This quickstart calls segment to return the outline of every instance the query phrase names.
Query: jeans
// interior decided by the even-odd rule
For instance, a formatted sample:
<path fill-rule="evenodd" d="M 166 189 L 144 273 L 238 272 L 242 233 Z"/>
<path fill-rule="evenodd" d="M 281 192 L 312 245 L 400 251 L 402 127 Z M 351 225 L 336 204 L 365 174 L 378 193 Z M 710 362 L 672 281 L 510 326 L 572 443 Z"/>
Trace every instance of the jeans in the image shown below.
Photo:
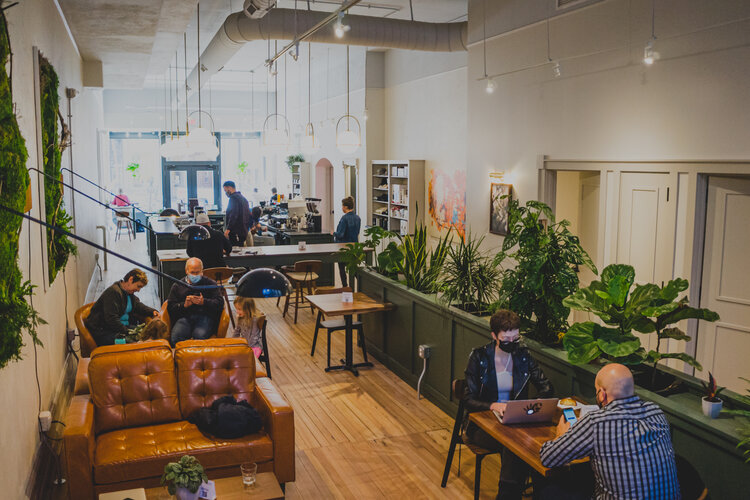
<path fill-rule="evenodd" d="M 488 434 L 478 427 L 471 423 L 467 429 L 467 436 L 472 443 L 488 450 L 493 451 L 499 451 L 501 455 L 501 470 L 499 479 L 497 500 L 521 500 L 524 487 L 527 478 L 531 472 L 531 468 L 521 459 L 501 445 Z"/>
<path fill-rule="evenodd" d="M 176 321 L 172 327 L 171 334 L 171 343 L 173 347 L 179 342 L 184 340 L 195 339 L 202 340 L 207 339 L 216 332 L 213 326 L 213 320 L 206 315 L 194 314 L 183 317 Z"/>

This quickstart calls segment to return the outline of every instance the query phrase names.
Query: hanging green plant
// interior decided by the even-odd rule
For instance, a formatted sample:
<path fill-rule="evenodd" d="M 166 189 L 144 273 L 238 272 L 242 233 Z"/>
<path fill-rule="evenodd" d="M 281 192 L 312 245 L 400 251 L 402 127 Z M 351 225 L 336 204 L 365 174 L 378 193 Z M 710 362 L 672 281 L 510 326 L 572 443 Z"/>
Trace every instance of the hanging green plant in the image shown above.
<path fill-rule="evenodd" d="M 290 155 L 286 158 L 285 162 L 290 170 L 292 170 L 295 163 L 300 163 L 305 161 L 303 155 L 301 154 L 292 154 L 294 155 Z"/>
<path fill-rule="evenodd" d="M 17 260 L 22 219 L 0 209 L 0 267 L 3 271 L 0 275 L 0 353 L 0 369 L 6 366 L 9 361 L 21 360 L 21 350 L 24 344 L 22 335 L 23 329 L 28 331 L 34 343 L 42 345 L 37 335 L 37 325 L 45 323 L 25 298 L 33 294 L 33 287 L 28 281 L 22 282 L 22 276 Z M 0 204 L 20 212 L 24 211 L 26 192 L 30 182 L 26 167 L 27 151 L 14 113 L 10 79 L 6 71 L 6 66 L 10 53 L 10 44 L 4 12 L 0 11 L 0 166 Z"/>
<path fill-rule="evenodd" d="M 240 173 L 240 174 L 244 174 L 248 166 L 248 165 L 247 161 L 243 161 L 238 164 L 237 168 Z"/>
<path fill-rule="evenodd" d="M 140 164 L 136 162 L 130 162 L 126 168 L 127 171 L 130 172 L 134 179 L 135 177 L 136 179 L 140 166 Z"/>
<path fill-rule="evenodd" d="M 39 55 L 40 73 L 42 134 L 42 142 L 45 173 L 55 179 L 61 178 L 61 160 L 63 147 L 60 146 L 60 138 L 58 132 L 59 99 L 58 92 L 59 81 L 56 72 L 47 59 Z M 69 256 L 76 253 L 76 246 L 64 235 L 48 228 L 47 234 L 49 277 L 50 285 L 55 279 L 58 272 L 66 266 Z M 62 185 L 52 182 L 45 182 L 45 197 L 46 219 L 48 223 L 62 228 L 68 231 L 72 231 L 70 224 L 72 217 L 64 210 Z"/>

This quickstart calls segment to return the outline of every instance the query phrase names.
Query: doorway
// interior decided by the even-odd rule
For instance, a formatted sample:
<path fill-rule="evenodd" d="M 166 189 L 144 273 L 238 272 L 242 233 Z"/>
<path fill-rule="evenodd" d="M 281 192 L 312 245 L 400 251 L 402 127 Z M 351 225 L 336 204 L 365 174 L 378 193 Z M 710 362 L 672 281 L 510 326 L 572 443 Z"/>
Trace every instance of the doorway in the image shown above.
<path fill-rule="evenodd" d="M 345 198 L 350 196 L 354 199 L 355 205 L 355 213 L 359 214 L 360 212 L 358 208 L 358 160 L 352 161 L 343 161 L 344 175 Z"/>
<path fill-rule="evenodd" d="M 164 207 L 176 209 L 180 206 L 187 207 L 189 199 L 198 199 L 198 206 L 221 209 L 220 187 L 220 170 L 218 165 L 207 164 L 203 163 L 189 164 L 182 162 L 178 164 L 165 163 L 163 170 L 163 193 Z"/>
<path fill-rule="evenodd" d="M 319 210 L 322 216 L 322 232 L 329 232 L 333 230 L 333 219 L 334 207 L 332 198 L 333 194 L 333 166 L 328 159 L 322 158 L 315 166 L 315 197 L 321 199 L 319 206 Z"/>
<path fill-rule="evenodd" d="M 701 287 L 700 307 L 717 312 L 721 319 L 715 322 L 699 321 L 696 357 L 703 366 L 703 372 L 695 372 L 698 377 L 706 378 L 710 370 L 722 385 L 735 392 L 743 392 L 747 385 L 739 377 L 750 378 L 750 364 L 746 361 L 750 349 L 750 270 L 746 257 L 750 242 L 750 179 L 739 177 L 713 177 L 708 178 L 708 191 L 706 209 L 706 222 Z"/>

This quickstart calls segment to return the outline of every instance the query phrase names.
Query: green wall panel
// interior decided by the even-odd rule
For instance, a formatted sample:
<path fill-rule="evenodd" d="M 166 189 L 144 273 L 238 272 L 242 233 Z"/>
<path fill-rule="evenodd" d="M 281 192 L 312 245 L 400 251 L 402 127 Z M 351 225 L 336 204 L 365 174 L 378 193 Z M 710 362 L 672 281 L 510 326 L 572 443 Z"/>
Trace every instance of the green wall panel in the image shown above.
<path fill-rule="evenodd" d="M 385 299 L 395 307 L 386 314 L 385 343 L 385 351 L 389 357 L 409 373 L 413 373 L 412 354 L 413 338 L 412 307 L 413 301 L 408 293 L 396 288 L 392 289 L 388 288 L 385 294 Z"/>
<path fill-rule="evenodd" d="M 451 372 L 449 368 L 451 364 L 451 320 L 449 315 L 441 314 L 440 310 L 423 303 L 414 302 L 414 348 L 412 352 L 412 359 L 415 375 L 419 376 L 423 366 L 423 361 L 418 354 L 418 346 L 423 344 L 431 346 L 431 357 L 428 362 L 428 367 L 421 385 L 430 387 L 445 398 L 450 400 L 451 392 Z"/>

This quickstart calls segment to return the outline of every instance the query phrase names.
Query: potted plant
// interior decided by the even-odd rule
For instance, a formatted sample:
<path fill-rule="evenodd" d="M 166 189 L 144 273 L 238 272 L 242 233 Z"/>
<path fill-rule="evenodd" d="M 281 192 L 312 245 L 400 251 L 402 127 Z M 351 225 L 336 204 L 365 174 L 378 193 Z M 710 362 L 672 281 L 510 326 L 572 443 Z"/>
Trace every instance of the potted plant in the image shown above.
<path fill-rule="evenodd" d="M 713 419 L 718 417 L 721 411 L 723 402 L 718 396 L 718 395 L 724 388 L 717 385 L 716 381 L 711 372 L 709 372 L 709 379 L 708 383 L 702 382 L 705 394 L 705 395 L 702 399 L 702 410 L 704 415 Z"/>
<path fill-rule="evenodd" d="M 593 313 L 601 319 L 604 325 L 589 321 L 572 325 L 563 337 L 563 345 L 568 353 L 569 360 L 575 364 L 587 363 L 601 357 L 629 365 L 639 365 L 647 362 L 653 364 L 650 376 L 644 373 L 636 382 L 645 387 L 658 392 L 672 383 L 657 383 L 657 365 L 663 359 L 678 359 L 700 370 L 701 366 L 695 358 L 683 352 L 664 353 L 660 351 L 663 339 L 686 340 L 691 338 L 674 325 L 684 319 L 718 320 L 720 315 L 710 310 L 690 307 L 686 296 L 676 300 L 680 293 L 688 288 L 688 281 L 680 278 L 669 281 L 666 285 L 644 284 L 633 285 L 635 281 L 635 270 L 631 265 L 613 264 L 604 269 L 601 274 L 601 281 L 595 280 L 587 287 L 581 289 L 563 300 L 563 304 L 571 308 Z M 632 332 L 644 334 L 657 333 L 657 348 L 648 352 L 641 346 L 641 341 Z"/>
<path fill-rule="evenodd" d="M 169 494 L 176 496 L 178 500 L 197 500 L 198 496 L 198 491 L 202 483 L 209 481 L 202 466 L 195 457 L 185 455 L 180 458 L 179 462 L 171 462 L 166 465 L 161 480 L 162 485 L 167 485 Z"/>
<path fill-rule="evenodd" d="M 745 448 L 743 454 L 746 458 L 744 462 L 750 464 L 750 409 L 735 409 L 733 410 L 722 410 L 726 413 L 737 416 L 744 417 L 741 427 L 738 428 L 741 438 L 737 445 L 737 448 Z M 739 396 L 739 400 L 746 405 L 746 408 L 750 407 L 750 388 L 747 389 L 748 395 Z M 750 383 L 750 379 L 740 377 L 743 381 Z"/>
<path fill-rule="evenodd" d="M 290 171 L 293 170 L 293 167 L 295 163 L 299 163 L 304 162 L 304 158 L 302 154 L 293 154 L 295 155 L 290 155 L 286 158 L 285 162 L 290 170 Z"/>
<path fill-rule="evenodd" d="M 486 314 L 491 303 L 497 300 L 499 289 L 499 281 L 501 270 L 498 259 L 490 257 L 480 250 L 484 237 L 473 240 L 469 232 L 466 239 L 459 238 L 458 243 L 449 247 L 442 270 L 442 277 L 440 281 L 439 288 L 448 303 L 468 312 L 478 315 Z"/>
<path fill-rule="evenodd" d="M 586 266 L 597 275 L 597 269 L 580 243 L 579 238 L 569 231 L 570 222 L 566 220 L 556 221 L 550 206 L 538 201 L 529 201 L 522 207 L 517 200 L 510 200 L 508 207 L 508 232 L 503 242 L 502 250 L 497 257 L 500 262 L 511 261 L 513 265 L 506 266 L 502 274 L 502 283 L 499 300 L 491 306 L 491 310 L 502 308 L 510 309 L 520 314 L 522 331 L 531 338 L 548 345 L 559 344 L 562 332 L 567 331 L 570 309 L 563 304 L 563 299 L 579 289 L 578 266 Z"/>

